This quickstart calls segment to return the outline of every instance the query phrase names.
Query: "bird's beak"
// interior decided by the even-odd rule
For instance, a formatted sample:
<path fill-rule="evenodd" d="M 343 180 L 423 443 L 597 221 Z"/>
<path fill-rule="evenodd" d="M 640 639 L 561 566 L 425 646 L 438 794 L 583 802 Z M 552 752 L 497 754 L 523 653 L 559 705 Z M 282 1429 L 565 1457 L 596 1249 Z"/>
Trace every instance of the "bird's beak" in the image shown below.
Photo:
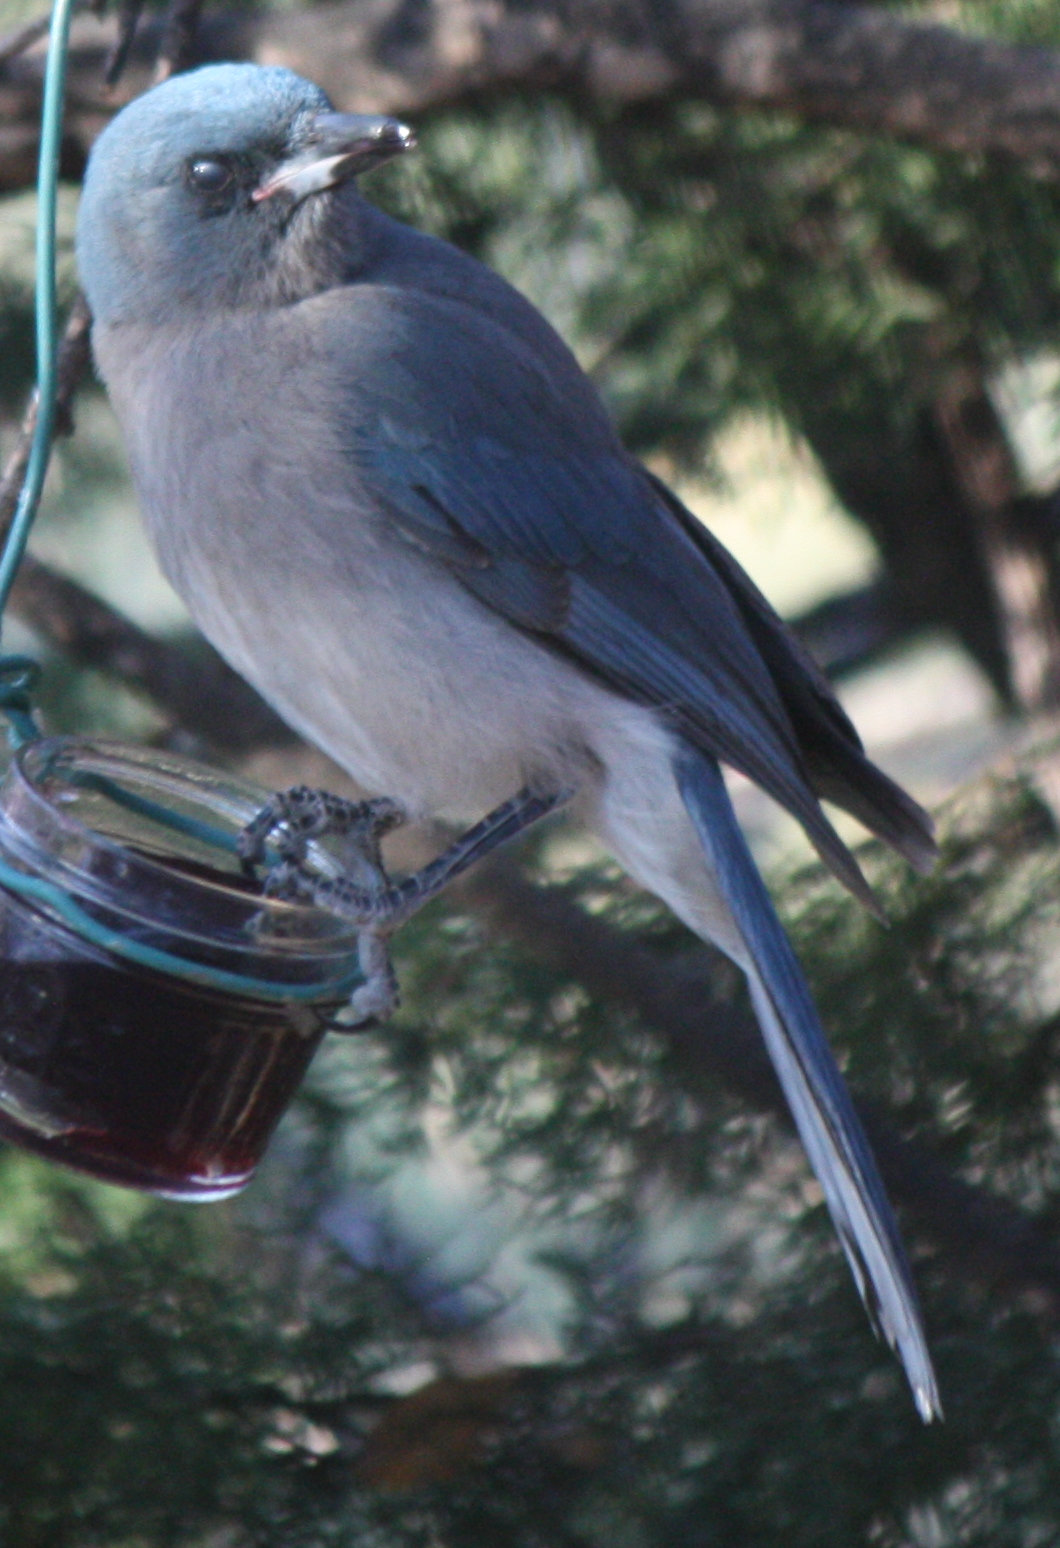
<path fill-rule="evenodd" d="M 415 146 L 415 137 L 412 129 L 396 120 L 385 116 L 326 113 L 318 114 L 313 123 L 313 135 L 310 145 L 296 156 L 276 167 L 254 192 L 253 198 L 256 203 L 283 193 L 295 203 L 343 182 Z"/>

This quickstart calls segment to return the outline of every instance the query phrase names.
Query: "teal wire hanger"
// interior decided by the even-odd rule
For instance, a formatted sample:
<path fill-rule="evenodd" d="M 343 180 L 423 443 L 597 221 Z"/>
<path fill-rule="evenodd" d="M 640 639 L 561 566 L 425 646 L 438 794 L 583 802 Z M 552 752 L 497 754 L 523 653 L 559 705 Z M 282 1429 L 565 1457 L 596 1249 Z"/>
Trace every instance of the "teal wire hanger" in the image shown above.
<path fill-rule="evenodd" d="M 56 211 L 69 33 L 75 0 L 54 0 L 44 78 L 38 177 L 35 316 L 36 342 L 36 415 L 26 472 L 13 518 L 0 553 L 0 629 L 16 573 L 24 554 L 30 530 L 38 508 L 46 476 L 54 430 L 58 367 L 57 289 L 56 280 Z M 36 663 L 25 656 L 0 657 L 0 707 L 9 719 L 11 739 L 16 746 L 40 734 L 32 715 L 31 692 L 40 670 Z"/>

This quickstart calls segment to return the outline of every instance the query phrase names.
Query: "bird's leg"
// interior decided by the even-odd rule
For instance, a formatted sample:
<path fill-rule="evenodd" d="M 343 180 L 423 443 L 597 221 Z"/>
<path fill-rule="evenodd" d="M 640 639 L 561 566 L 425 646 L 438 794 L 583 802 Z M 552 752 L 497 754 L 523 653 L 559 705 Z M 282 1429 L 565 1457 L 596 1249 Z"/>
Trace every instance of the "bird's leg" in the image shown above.
<path fill-rule="evenodd" d="M 571 798 L 575 792 L 569 789 L 542 793 L 525 787 L 514 796 L 491 811 L 424 867 L 390 886 L 385 894 L 376 899 L 377 914 L 390 930 L 397 928 L 465 871 L 501 845 L 516 837 Z M 355 917 L 358 903 L 355 891 L 346 893 L 344 878 L 335 883 L 332 906 Z"/>
<path fill-rule="evenodd" d="M 406 820 L 400 805 L 386 798 L 356 803 L 306 786 L 275 794 L 240 835 L 238 852 L 247 871 L 263 861 L 270 838 L 280 853 L 280 863 L 271 869 L 266 885 L 270 894 L 310 901 L 351 920 L 359 932 L 359 958 L 365 982 L 353 995 L 352 1008 L 357 1024 L 386 1019 L 398 1004 L 398 989 L 388 951 L 388 936 L 474 863 L 519 834 L 572 797 L 573 789 L 539 793 L 525 787 L 474 825 L 422 869 L 393 883 L 383 867 L 379 845 L 383 835 Z M 342 876 L 318 876 L 305 868 L 309 839 L 329 834 L 347 838 L 346 871 Z"/>

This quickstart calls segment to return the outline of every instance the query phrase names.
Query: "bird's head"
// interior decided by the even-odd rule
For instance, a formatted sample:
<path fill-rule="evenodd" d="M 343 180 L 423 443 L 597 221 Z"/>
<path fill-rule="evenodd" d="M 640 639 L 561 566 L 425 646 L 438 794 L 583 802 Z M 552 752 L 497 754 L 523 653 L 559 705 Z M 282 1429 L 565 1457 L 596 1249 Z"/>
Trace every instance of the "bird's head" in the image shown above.
<path fill-rule="evenodd" d="M 78 218 L 77 249 L 82 282 L 95 317 L 101 322 L 161 322 L 206 309 L 282 303 L 344 279 L 358 260 L 355 203 L 345 193 L 355 175 L 412 146 L 412 131 L 389 117 L 336 114 L 322 90 L 287 70 L 225 63 L 174 77 L 128 104 L 102 133 L 90 156 Z"/>

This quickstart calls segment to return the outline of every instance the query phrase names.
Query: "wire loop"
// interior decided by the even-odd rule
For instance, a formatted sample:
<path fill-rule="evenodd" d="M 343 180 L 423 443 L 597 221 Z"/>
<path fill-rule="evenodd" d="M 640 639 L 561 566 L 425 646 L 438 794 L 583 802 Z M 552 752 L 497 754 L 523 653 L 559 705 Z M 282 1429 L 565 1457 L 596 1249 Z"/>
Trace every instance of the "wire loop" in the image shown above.
<path fill-rule="evenodd" d="M 65 81 L 71 19 L 75 0 L 54 0 L 44 83 L 38 179 L 38 206 L 36 248 L 36 293 L 35 306 L 37 369 L 36 416 L 26 474 L 15 511 L 0 554 L 0 625 L 40 500 L 48 464 L 54 427 L 58 371 L 58 340 L 56 282 L 56 213 Z"/>
<path fill-rule="evenodd" d="M 23 655 L 0 656 L 0 710 L 7 718 L 9 723 L 8 738 L 15 749 L 42 734 L 33 717 L 32 699 L 33 692 L 41 676 L 41 665 L 33 658 Z"/>

